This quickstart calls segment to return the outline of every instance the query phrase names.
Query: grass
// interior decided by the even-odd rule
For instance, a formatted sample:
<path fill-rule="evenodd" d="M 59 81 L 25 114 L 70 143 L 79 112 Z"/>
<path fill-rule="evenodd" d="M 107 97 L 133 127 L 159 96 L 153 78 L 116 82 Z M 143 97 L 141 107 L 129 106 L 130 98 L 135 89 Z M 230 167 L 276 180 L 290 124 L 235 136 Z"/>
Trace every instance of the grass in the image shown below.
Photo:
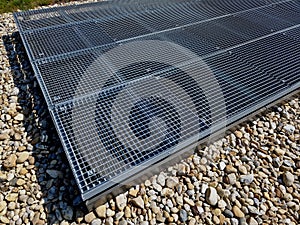
<path fill-rule="evenodd" d="M 0 13 L 11 12 L 18 10 L 18 9 L 22 10 L 26 10 L 34 8 L 38 6 L 43 6 L 52 4 L 60 2 L 68 2 L 71 0 L 0 0 Z"/>

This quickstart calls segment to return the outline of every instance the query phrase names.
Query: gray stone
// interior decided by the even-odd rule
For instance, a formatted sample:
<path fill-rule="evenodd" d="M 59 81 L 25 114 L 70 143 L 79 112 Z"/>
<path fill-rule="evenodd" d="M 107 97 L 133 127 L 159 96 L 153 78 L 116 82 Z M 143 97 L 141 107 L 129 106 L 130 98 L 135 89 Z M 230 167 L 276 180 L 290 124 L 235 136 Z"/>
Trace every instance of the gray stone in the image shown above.
<path fill-rule="evenodd" d="M 102 223 L 102 221 L 98 218 L 94 219 L 91 223 L 91 225 L 101 225 Z"/>
<path fill-rule="evenodd" d="M 20 92 L 18 87 L 14 87 L 12 90 L 11 95 L 13 96 L 17 96 Z"/>
<path fill-rule="evenodd" d="M 247 206 L 250 213 L 252 214 L 259 215 L 260 214 L 258 209 L 256 207 L 252 206 Z"/>
<path fill-rule="evenodd" d="M 110 217 L 105 220 L 105 225 L 113 225 L 113 221 L 114 222 L 112 217 Z"/>
<path fill-rule="evenodd" d="M 176 200 L 177 204 L 182 205 L 183 205 L 183 197 L 181 196 L 176 196 Z"/>
<path fill-rule="evenodd" d="M 282 164 L 279 158 L 277 156 L 275 159 L 274 157 L 272 161 L 274 166 L 274 167 L 279 168 Z"/>
<path fill-rule="evenodd" d="M 173 203 L 171 199 L 168 199 L 166 204 L 169 208 L 173 208 L 174 204 L 173 206 Z"/>
<path fill-rule="evenodd" d="M 295 127 L 292 125 L 286 124 L 288 125 L 286 125 L 283 127 L 286 132 L 293 133 L 295 131 Z"/>
<path fill-rule="evenodd" d="M 62 177 L 63 174 L 61 174 L 63 173 L 57 170 L 48 169 L 47 171 L 46 169 L 46 173 L 51 177 L 55 179 L 55 178 Z"/>
<path fill-rule="evenodd" d="M 14 210 L 16 207 L 16 203 L 14 202 L 10 202 L 7 207 L 9 210 Z M 0 209 L 0 211 L 1 211 L 1 210 Z"/>
<path fill-rule="evenodd" d="M 62 215 L 64 219 L 68 220 L 72 220 L 74 212 L 73 214 L 73 208 L 69 206 L 68 206 L 64 209 L 62 209 Z"/>
<path fill-rule="evenodd" d="M 112 210 L 108 208 L 106 211 L 106 215 L 107 217 L 111 217 L 115 215 L 115 211 Z"/>
<path fill-rule="evenodd" d="M 220 200 L 219 202 L 218 200 L 218 208 L 223 209 L 227 206 L 227 204 L 224 200 Z"/>
<path fill-rule="evenodd" d="M 202 194 L 204 194 L 208 188 L 208 185 L 205 183 L 203 183 L 201 187 L 201 190 L 200 190 Z"/>
<path fill-rule="evenodd" d="M 219 165 L 219 168 L 222 172 L 224 170 L 226 166 L 225 162 L 221 161 Z"/>
<path fill-rule="evenodd" d="M 48 199 L 53 199 L 57 197 L 56 191 L 57 193 L 57 187 L 56 186 L 52 186 L 49 190 L 48 193 L 48 197 L 47 195 Z"/>
<path fill-rule="evenodd" d="M 118 212 L 115 216 L 115 220 L 119 221 L 124 215 L 124 212 Z"/>
<path fill-rule="evenodd" d="M 200 163 L 201 158 L 199 156 L 195 155 L 194 154 L 193 161 L 195 165 L 199 165 Z"/>
<path fill-rule="evenodd" d="M 55 211 L 55 215 L 58 220 L 61 221 L 63 220 L 62 215 L 59 209 L 56 209 Z"/>
<path fill-rule="evenodd" d="M 34 199 L 31 197 L 30 196 L 27 200 L 27 204 L 30 205 L 32 205 L 34 203 Z"/>
<path fill-rule="evenodd" d="M 240 177 L 240 181 L 243 183 L 248 184 L 252 183 L 254 179 L 254 175 L 253 174 L 250 174 L 246 175 L 241 175 Z"/>
<path fill-rule="evenodd" d="M 153 201 L 150 203 L 150 207 L 153 213 L 157 214 L 160 210 L 160 208 L 155 204 L 157 203 Z"/>
<path fill-rule="evenodd" d="M 123 220 L 119 222 L 119 225 L 127 225 L 128 224 L 126 220 Z"/>
<path fill-rule="evenodd" d="M 183 208 L 188 212 L 191 210 L 191 206 L 187 204 L 186 205 L 185 203 Z"/>
<path fill-rule="evenodd" d="M 231 221 L 231 225 L 239 225 L 239 223 L 238 219 L 234 218 L 231 218 L 230 221 Z"/>
<path fill-rule="evenodd" d="M 235 184 L 236 182 L 236 175 L 233 173 L 232 173 L 227 176 L 228 178 L 228 183 L 231 184 Z"/>
<path fill-rule="evenodd" d="M 20 195 L 19 197 L 19 201 L 22 202 L 27 202 L 28 196 L 26 195 Z"/>
<path fill-rule="evenodd" d="M 156 183 L 153 183 L 153 186 L 154 190 L 155 190 L 160 193 L 162 190 L 162 186 Z"/>
<path fill-rule="evenodd" d="M 224 216 L 228 218 L 232 218 L 234 216 L 232 211 L 231 211 L 227 209 L 226 208 L 223 212 Z"/>
<path fill-rule="evenodd" d="M 284 165 L 288 167 L 295 167 L 295 163 L 292 161 L 288 160 L 284 160 L 283 162 L 283 166 Z"/>
<path fill-rule="evenodd" d="M 182 208 L 179 212 L 179 218 L 182 223 L 183 221 L 183 223 L 187 221 L 188 217 L 188 216 L 187 212 L 183 209 Z"/>

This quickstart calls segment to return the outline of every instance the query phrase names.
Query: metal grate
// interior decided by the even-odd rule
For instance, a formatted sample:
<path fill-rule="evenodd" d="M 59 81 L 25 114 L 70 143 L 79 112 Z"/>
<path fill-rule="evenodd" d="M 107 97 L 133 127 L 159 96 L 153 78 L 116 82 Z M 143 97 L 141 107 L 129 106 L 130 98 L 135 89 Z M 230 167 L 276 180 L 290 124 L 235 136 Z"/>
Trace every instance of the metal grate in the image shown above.
<path fill-rule="evenodd" d="M 300 2 L 291 0 L 280 1 L 270 0 L 239 1 L 227 0 L 128 0 L 126 1 L 111 1 L 14 13 L 15 17 L 28 54 L 47 103 L 84 200 L 89 199 L 122 181 L 127 177 L 134 175 L 217 130 L 238 120 L 254 111 L 299 88 L 300 82 L 300 39 Z"/>

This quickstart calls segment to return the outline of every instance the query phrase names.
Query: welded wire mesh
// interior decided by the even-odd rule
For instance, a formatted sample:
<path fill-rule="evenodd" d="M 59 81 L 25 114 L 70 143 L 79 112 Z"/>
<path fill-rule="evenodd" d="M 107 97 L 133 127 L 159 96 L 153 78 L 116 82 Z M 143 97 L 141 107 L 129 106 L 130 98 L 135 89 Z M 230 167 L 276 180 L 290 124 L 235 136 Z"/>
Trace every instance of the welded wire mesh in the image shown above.
<path fill-rule="evenodd" d="M 174 0 L 170 1 L 152 0 L 129 0 L 127 1 L 111 1 L 15 13 L 15 17 L 25 46 L 43 92 L 83 197 L 87 199 L 113 185 L 112 180 L 122 182 L 125 173 L 131 175 L 207 135 L 217 123 L 224 126 L 223 121 L 231 123 L 284 93 L 299 88 L 300 80 L 299 72 L 300 44 L 300 1 L 247 0 L 237 1 L 211 0 Z"/>

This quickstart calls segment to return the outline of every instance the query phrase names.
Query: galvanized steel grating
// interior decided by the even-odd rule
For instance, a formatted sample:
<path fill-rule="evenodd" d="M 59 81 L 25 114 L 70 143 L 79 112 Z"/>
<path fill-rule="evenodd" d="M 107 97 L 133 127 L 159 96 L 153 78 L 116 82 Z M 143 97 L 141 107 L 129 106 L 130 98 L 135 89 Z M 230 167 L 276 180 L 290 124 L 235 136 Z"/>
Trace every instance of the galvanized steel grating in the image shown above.
<path fill-rule="evenodd" d="M 121 182 L 127 177 L 132 176 L 207 136 L 212 132 L 219 130 L 300 87 L 300 39 L 300 2 L 295 0 L 278 1 L 274 0 L 235 1 L 213 0 L 128 0 L 126 1 L 109 1 L 14 13 L 26 49 L 47 103 L 84 200 L 89 199 Z"/>

